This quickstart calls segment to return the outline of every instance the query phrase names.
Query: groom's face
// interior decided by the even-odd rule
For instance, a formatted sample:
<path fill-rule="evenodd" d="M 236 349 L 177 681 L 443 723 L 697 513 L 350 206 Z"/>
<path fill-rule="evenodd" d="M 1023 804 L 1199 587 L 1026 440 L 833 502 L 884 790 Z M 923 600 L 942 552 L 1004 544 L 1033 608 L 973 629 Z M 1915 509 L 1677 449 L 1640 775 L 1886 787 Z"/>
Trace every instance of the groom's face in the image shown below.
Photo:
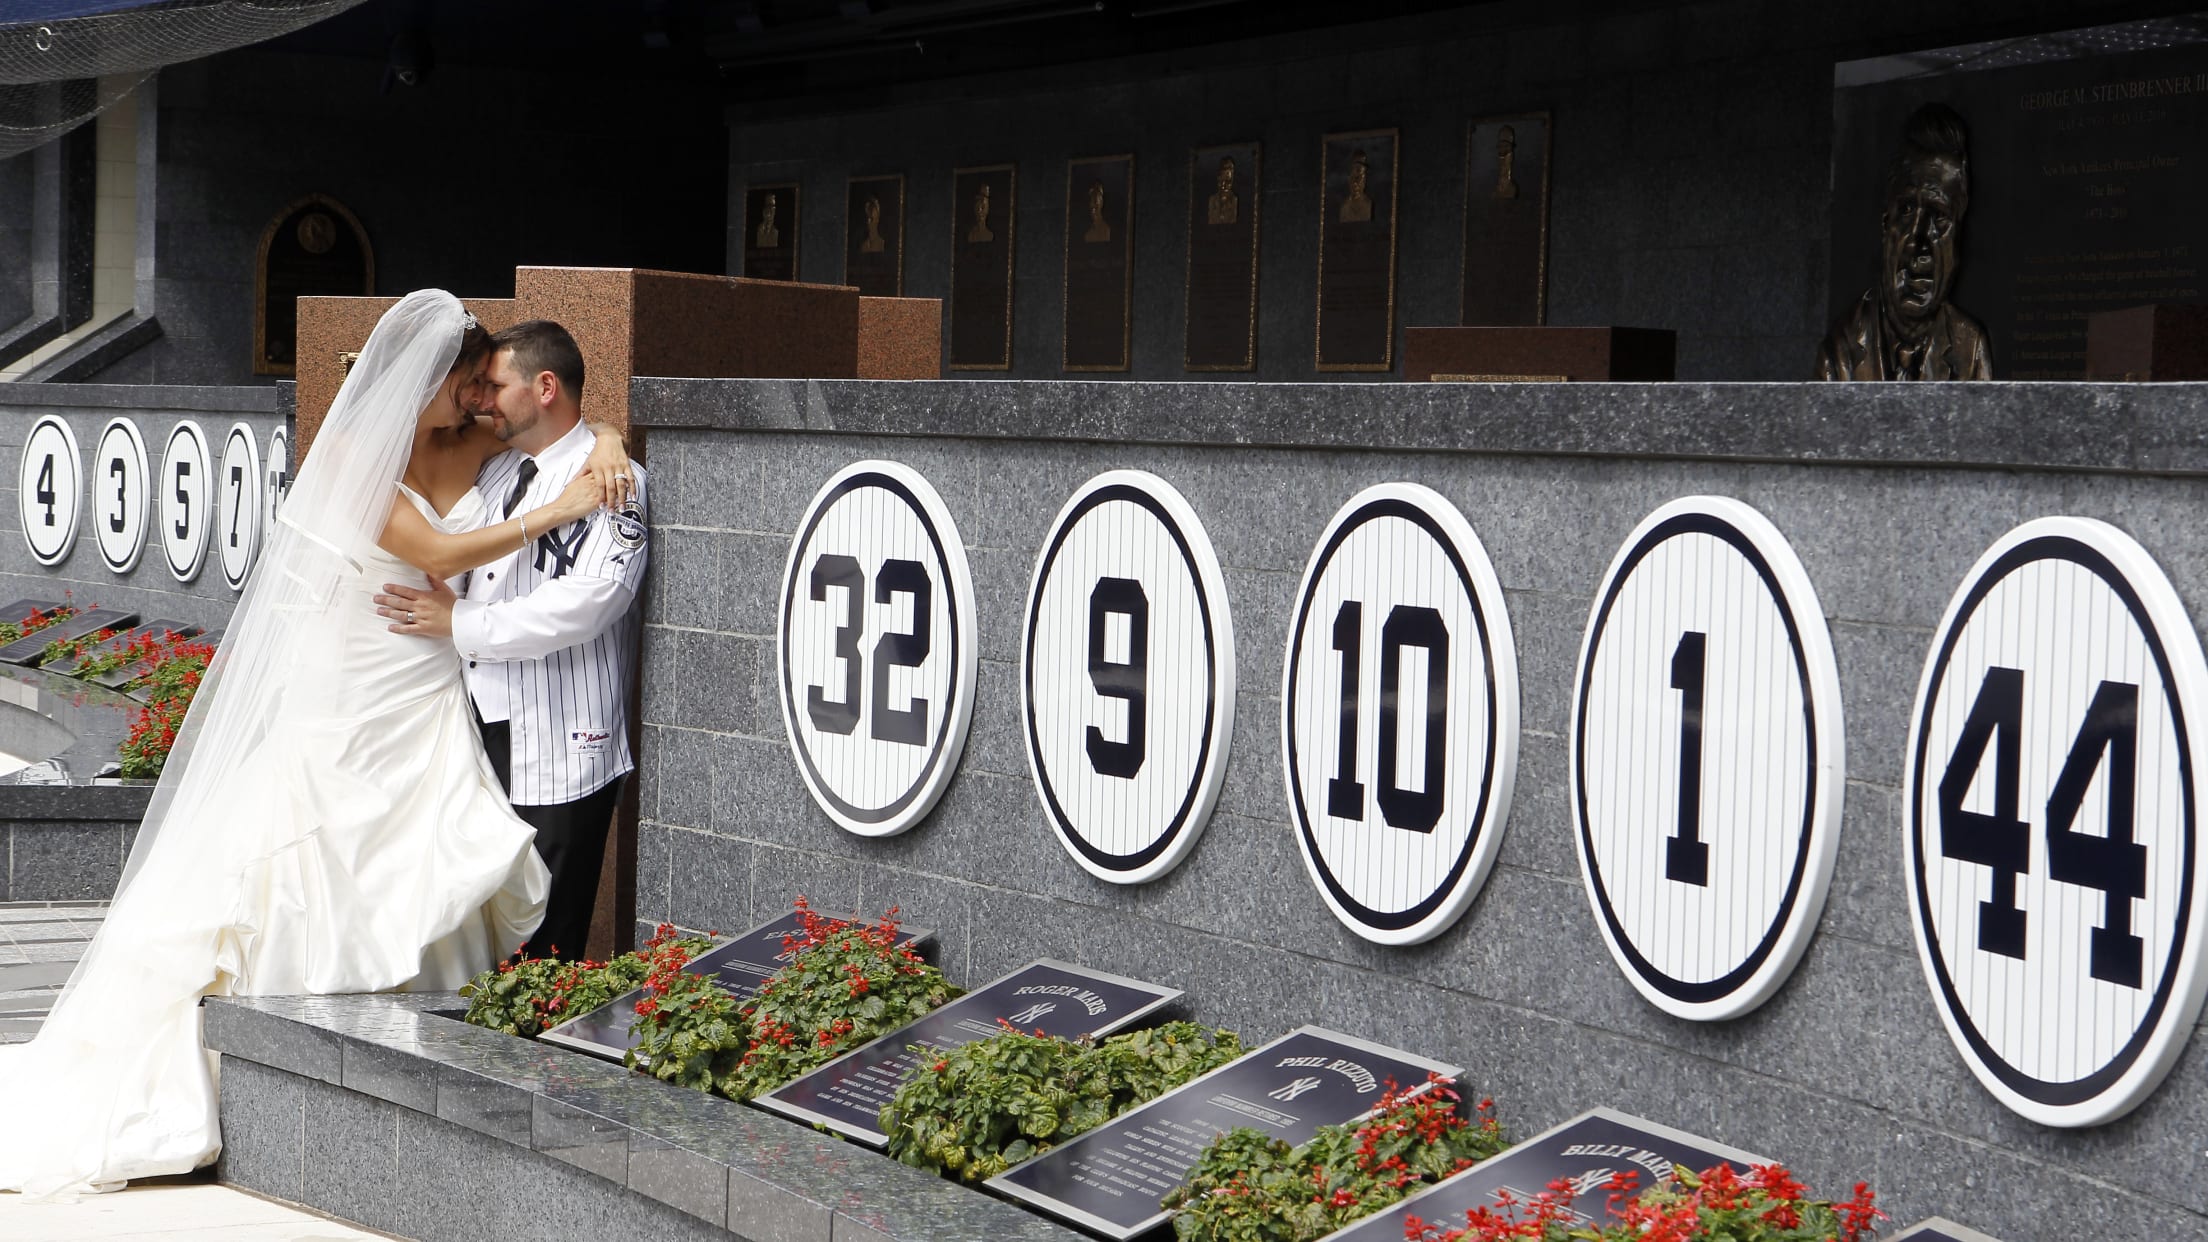
<path fill-rule="evenodd" d="M 481 411 L 489 420 L 490 428 L 498 439 L 505 442 L 524 435 L 535 428 L 542 414 L 533 377 L 523 376 L 515 366 L 511 350 L 500 350 L 494 355 L 486 375 L 483 389 L 485 396 Z"/>

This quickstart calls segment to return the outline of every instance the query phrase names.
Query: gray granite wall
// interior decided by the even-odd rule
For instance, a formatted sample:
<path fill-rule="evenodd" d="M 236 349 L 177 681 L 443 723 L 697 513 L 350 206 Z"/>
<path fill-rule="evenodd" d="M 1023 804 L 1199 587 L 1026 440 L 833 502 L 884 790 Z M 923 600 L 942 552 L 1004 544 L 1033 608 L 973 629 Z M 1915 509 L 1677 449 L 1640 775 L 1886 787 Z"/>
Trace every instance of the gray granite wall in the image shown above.
<path fill-rule="evenodd" d="M 645 747 L 636 907 L 641 921 L 726 929 L 771 915 L 799 893 L 831 906 L 888 907 L 941 931 L 944 966 L 960 981 L 982 981 L 1040 954 L 1061 956 L 1187 988 L 1198 1015 L 1265 1038 L 1308 1020 L 1460 1062 L 1521 1135 L 1606 1104 L 1792 1161 L 1820 1189 L 1871 1179 L 1899 1222 L 1940 1211 L 2006 1238 L 2197 1237 L 2208 1231 L 2208 1189 L 2196 1178 L 2208 1041 L 2196 1035 L 2160 1092 L 2121 1122 L 2080 1133 L 2027 1125 L 1979 1088 L 1945 1038 L 1913 950 L 1898 845 L 1906 717 L 1933 627 L 1958 580 L 1987 544 L 2021 520 L 2061 512 L 2109 519 L 2146 544 L 2196 616 L 2208 616 L 2208 558 L 2197 537 L 2208 459 L 2194 428 L 2208 392 L 2197 386 L 1276 386 L 638 381 L 633 408 L 650 429 L 655 543 L 644 656 Z M 1748 1018 L 1716 1025 L 1671 1020 L 1637 997 L 1605 951 L 1582 888 L 1567 812 L 1566 705 L 1591 593 L 1619 542 L 1656 505 L 1693 492 L 1730 495 L 1762 509 L 1791 540 L 1827 608 L 1844 688 L 1849 780 L 1837 872 L 1817 936 L 1784 990 Z M 1427 483 L 1458 504 L 1487 545 L 1508 598 L 1523 688 L 1519 777 L 1500 863 L 1464 919 L 1428 945 L 1381 949 L 1341 929 L 1306 878 L 1283 804 L 1277 698 L 1290 597 L 1322 524 L 1357 489 L 1389 479 Z M 1114 466 L 1154 470 L 1182 490 L 1203 519 L 1223 563 L 1238 645 L 1237 733 L 1220 807 L 1191 856 L 1162 880 L 1129 889 L 1094 881 L 1069 858 L 1043 820 L 1016 724 L 1018 623 L 1041 532 L 1080 481 Z M 774 598 L 793 527 L 814 490 L 842 464 L 879 455 L 915 466 L 940 490 L 966 541 L 976 583 L 982 661 L 972 729 L 958 774 L 932 816 L 903 837 L 866 841 L 834 827 L 809 799 L 788 749 L 774 684 Z"/>
<path fill-rule="evenodd" d="M 2139 16 L 2143 6 L 2092 0 L 2029 0 L 1992 7 L 1972 0 L 1925 0 L 1905 6 L 1774 4 L 1748 0 L 1587 7 L 1506 0 L 1413 19 L 1010 76 L 732 111 L 728 271 L 738 272 L 744 186 L 799 180 L 804 212 L 800 271 L 809 279 L 841 279 L 846 178 L 893 172 L 907 175 L 906 293 L 948 296 L 952 168 L 1013 161 L 1018 167 L 1014 377 L 1059 376 L 1066 158 L 1134 152 L 1137 173 L 1132 377 L 1181 378 L 1190 148 L 1200 144 L 1262 140 L 1263 190 L 1258 378 L 1313 379 L 1319 136 L 1328 131 L 1400 127 L 1399 326 L 1457 323 L 1466 119 L 1547 108 L 1554 115 L 1548 323 L 1676 328 L 1680 379 L 1789 380 L 1806 376 L 1825 322 L 1833 64 L 1840 60 Z"/>
<path fill-rule="evenodd" d="M 0 335 L 31 313 L 33 185 L 33 160 L 27 153 L 0 160 Z"/>
<path fill-rule="evenodd" d="M 152 792 L 150 786 L 25 786 L 0 784 L 0 871 L 0 901 L 104 901 L 112 897 Z"/>
<path fill-rule="evenodd" d="M 279 408 L 279 392 L 272 388 L 211 388 L 72 384 L 68 385 L 0 385 L 0 602 L 21 598 L 63 600 L 134 610 L 151 620 L 157 617 L 212 627 L 225 623 L 236 600 L 209 550 L 209 559 L 193 582 L 181 585 L 169 571 L 154 531 L 136 566 L 128 574 L 114 574 L 101 559 L 92 531 L 92 458 L 101 431 L 112 416 L 127 415 L 135 421 L 146 444 L 149 469 L 157 471 L 169 431 L 182 419 L 196 420 L 209 442 L 210 457 L 218 455 L 229 426 L 241 421 L 251 427 L 264 454 L 271 431 L 288 420 L 288 411 Z M 56 567 L 43 566 L 33 557 L 21 534 L 16 485 L 23 438 L 36 419 L 57 412 L 67 419 L 77 440 L 86 495 L 80 499 L 80 532 L 68 558 Z"/>

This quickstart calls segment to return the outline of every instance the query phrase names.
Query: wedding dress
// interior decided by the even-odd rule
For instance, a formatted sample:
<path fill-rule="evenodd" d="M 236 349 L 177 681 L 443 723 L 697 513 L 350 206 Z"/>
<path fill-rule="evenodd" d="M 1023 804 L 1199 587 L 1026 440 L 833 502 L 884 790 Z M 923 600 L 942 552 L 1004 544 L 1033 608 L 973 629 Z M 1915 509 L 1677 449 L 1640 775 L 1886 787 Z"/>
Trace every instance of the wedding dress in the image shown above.
<path fill-rule="evenodd" d="M 456 354 L 464 312 L 450 295 L 411 294 L 380 323 L 287 502 L 270 552 L 256 572 L 182 730 L 105 923 L 34 1041 L 0 1050 L 0 1189 L 50 1195 L 114 1188 L 126 1179 L 190 1171 L 220 1150 L 213 1057 L 200 1044 L 201 997 L 453 989 L 525 940 L 540 920 L 549 883 L 529 827 L 513 814 L 480 744 L 451 644 L 391 634 L 369 598 L 388 581 L 426 586 L 426 576 L 373 545 L 395 493 L 445 531 L 472 529 L 485 500 L 473 489 L 445 516 L 398 482 L 417 415 Z"/>

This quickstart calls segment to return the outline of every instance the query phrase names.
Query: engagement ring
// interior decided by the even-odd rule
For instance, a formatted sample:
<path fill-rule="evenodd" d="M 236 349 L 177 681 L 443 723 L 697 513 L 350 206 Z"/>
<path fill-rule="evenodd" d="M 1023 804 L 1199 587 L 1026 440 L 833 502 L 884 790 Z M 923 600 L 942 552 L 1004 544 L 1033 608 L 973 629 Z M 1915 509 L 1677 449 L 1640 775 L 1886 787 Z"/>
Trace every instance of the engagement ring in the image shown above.
<path fill-rule="evenodd" d="M 406 622 L 409 624 L 414 624 L 416 620 L 416 614 L 412 611 L 408 611 L 406 614 Z"/>

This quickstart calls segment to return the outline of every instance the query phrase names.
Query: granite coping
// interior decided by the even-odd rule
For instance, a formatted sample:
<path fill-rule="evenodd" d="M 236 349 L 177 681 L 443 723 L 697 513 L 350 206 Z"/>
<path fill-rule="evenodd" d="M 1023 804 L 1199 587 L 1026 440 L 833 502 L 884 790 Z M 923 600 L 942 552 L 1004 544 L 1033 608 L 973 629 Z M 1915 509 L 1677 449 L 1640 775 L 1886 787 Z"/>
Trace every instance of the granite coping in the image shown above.
<path fill-rule="evenodd" d="M 0 384 L 0 405 L 45 409 L 108 408 L 127 410 L 175 410 L 251 413 L 279 413 L 277 393 L 273 385 L 229 386 L 99 384 L 87 383 Z"/>
<path fill-rule="evenodd" d="M 83 821 L 139 823 L 143 818 L 155 788 L 151 781 L 140 783 L 47 784 L 0 784 L 0 821 Z"/>
<path fill-rule="evenodd" d="M 451 994 L 211 998 L 204 1014 L 204 1040 L 211 1050 L 345 1088 L 533 1150 L 743 1236 L 824 1242 L 856 1236 L 948 1242 L 1074 1242 L 1085 1237 L 1018 1207 L 774 1115 L 626 1070 L 616 1064 L 466 1024 L 438 1013 L 464 1004 Z"/>
<path fill-rule="evenodd" d="M 938 381 L 726 380 L 638 377 L 631 381 L 631 419 L 647 427 L 1135 443 L 1627 457 L 1852 465 L 2113 471 L 2164 474 L 2208 474 L 2208 383 L 1726 383 L 1416 384 L 950 380 Z"/>

